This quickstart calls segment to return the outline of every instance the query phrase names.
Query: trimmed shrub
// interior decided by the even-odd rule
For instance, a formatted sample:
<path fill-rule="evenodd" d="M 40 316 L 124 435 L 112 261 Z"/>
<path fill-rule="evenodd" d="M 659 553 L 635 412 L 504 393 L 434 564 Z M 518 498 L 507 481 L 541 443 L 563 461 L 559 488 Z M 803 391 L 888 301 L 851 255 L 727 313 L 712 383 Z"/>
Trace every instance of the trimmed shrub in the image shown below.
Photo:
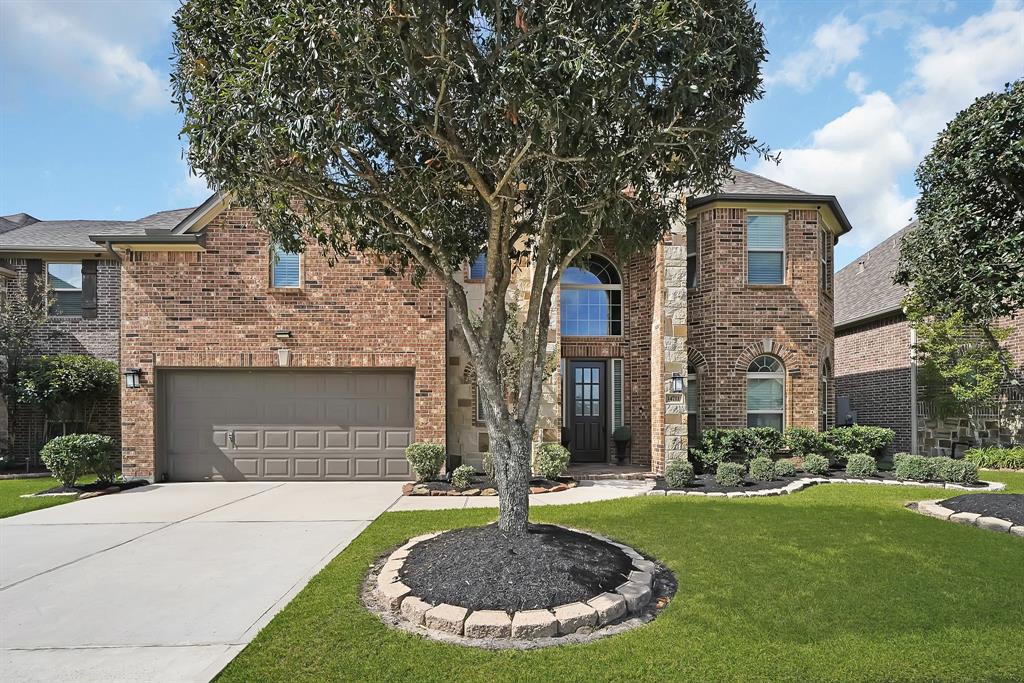
<path fill-rule="evenodd" d="M 812 453 L 807 455 L 804 459 L 803 468 L 808 473 L 818 475 L 824 475 L 828 473 L 829 469 L 829 459 L 820 455 Z"/>
<path fill-rule="evenodd" d="M 869 477 L 877 474 L 877 462 L 872 456 L 862 453 L 850 455 L 846 465 L 846 473 L 855 477 Z"/>
<path fill-rule="evenodd" d="M 694 468 L 692 464 L 682 459 L 678 459 L 673 461 L 667 466 L 664 477 L 667 485 L 671 488 L 676 489 L 682 489 L 692 484 L 694 479 Z"/>
<path fill-rule="evenodd" d="M 759 457 L 752 459 L 749 465 L 749 473 L 752 480 L 759 481 L 770 481 L 775 478 L 773 461 L 769 458 L 765 457 Z"/>
<path fill-rule="evenodd" d="M 422 442 L 416 442 L 406 448 L 405 454 L 416 476 L 418 481 L 437 480 L 445 457 L 445 452 L 443 447 L 437 444 Z"/>
<path fill-rule="evenodd" d="M 96 471 L 102 481 L 113 481 L 115 471 L 111 463 L 114 448 L 112 439 L 108 436 L 93 434 L 74 434 L 54 438 L 43 447 L 40 453 L 41 459 L 46 466 L 61 483 L 65 487 L 73 487 L 78 478 L 89 471 Z"/>
<path fill-rule="evenodd" d="M 905 452 L 900 452 L 893 455 L 893 464 L 894 468 L 900 464 L 900 462 L 909 457 L 912 457 L 912 454 Z"/>
<path fill-rule="evenodd" d="M 900 479 L 919 481 L 925 481 L 933 477 L 933 465 L 929 458 L 923 456 L 906 454 L 899 454 L 902 456 L 896 461 L 895 472 L 895 476 Z"/>
<path fill-rule="evenodd" d="M 956 460 L 949 458 L 945 458 L 942 462 L 934 464 L 935 473 L 940 478 L 948 482 L 963 484 L 975 484 L 978 480 L 978 467 L 975 463 L 965 460 Z"/>
<path fill-rule="evenodd" d="M 974 463 L 980 468 L 999 469 L 1024 469 L 1024 446 L 1018 446 L 1007 448 L 990 446 L 970 449 L 964 454 L 964 460 Z"/>
<path fill-rule="evenodd" d="M 469 465 L 461 465 L 455 468 L 451 475 L 451 484 L 458 489 L 463 489 L 467 488 L 471 485 L 473 476 L 475 475 L 475 468 Z"/>
<path fill-rule="evenodd" d="M 692 449 L 694 460 L 702 472 L 710 472 L 715 471 L 719 463 L 727 460 L 731 453 L 731 446 L 729 440 L 729 430 L 711 428 L 702 431 L 700 446 Z"/>
<path fill-rule="evenodd" d="M 553 480 L 561 476 L 566 472 L 570 458 L 570 451 L 559 443 L 543 443 L 534 451 L 534 471 L 542 477 Z"/>
<path fill-rule="evenodd" d="M 864 453 L 877 457 L 881 456 L 892 443 L 894 438 L 894 431 L 887 428 L 858 425 L 830 428 L 825 434 L 825 439 L 831 448 L 833 456 L 838 462 L 843 462 L 851 455 L 858 453 Z"/>
<path fill-rule="evenodd" d="M 805 457 L 812 454 L 828 453 L 828 445 L 823 433 L 808 428 L 798 427 L 788 427 L 783 434 L 783 441 L 793 457 Z"/>
<path fill-rule="evenodd" d="M 791 477 L 796 475 L 796 468 L 793 462 L 787 459 L 780 459 L 774 463 L 773 469 L 776 477 Z"/>
<path fill-rule="evenodd" d="M 727 440 L 731 451 L 729 460 L 736 462 L 746 463 L 757 457 L 764 457 L 773 458 L 784 446 L 783 434 L 770 427 L 749 427 L 733 430 L 727 434 Z"/>
<path fill-rule="evenodd" d="M 717 483 L 722 486 L 738 486 L 742 484 L 746 470 L 746 466 L 740 463 L 723 462 L 718 465 L 715 478 Z"/>
<path fill-rule="evenodd" d="M 493 479 L 495 475 L 495 470 L 493 457 L 490 452 L 484 452 L 482 455 L 482 469 L 486 476 Z"/>

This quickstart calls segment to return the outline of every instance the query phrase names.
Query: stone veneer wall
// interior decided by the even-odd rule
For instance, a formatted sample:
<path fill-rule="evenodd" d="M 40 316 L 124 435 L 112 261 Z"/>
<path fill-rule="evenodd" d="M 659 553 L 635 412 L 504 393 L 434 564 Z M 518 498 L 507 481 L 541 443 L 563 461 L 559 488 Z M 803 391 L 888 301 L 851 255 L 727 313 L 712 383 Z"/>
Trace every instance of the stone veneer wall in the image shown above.
<path fill-rule="evenodd" d="M 120 268 L 117 260 L 99 259 L 97 265 L 97 310 L 95 318 L 86 319 L 76 316 L 49 317 L 32 341 L 40 355 L 67 354 L 84 354 L 117 362 L 119 355 L 120 296 Z M 43 414 L 35 408 L 11 405 L 8 423 L 10 432 L 11 463 L 21 465 L 27 460 L 36 462 L 39 448 L 43 445 L 40 441 L 43 424 Z M 97 432 L 111 436 L 119 446 L 121 436 L 119 410 L 120 398 L 116 396 L 99 404 L 94 415 L 94 425 Z M 7 289 L 26 286 L 26 259 L 6 260 L 3 265 L 15 271 L 17 276 L 7 281 Z M 80 260 L 81 256 L 69 256 L 59 260 L 65 262 Z"/>
<path fill-rule="evenodd" d="M 241 208 L 226 209 L 206 227 L 206 252 L 135 252 L 124 259 L 122 273 L 122 366 L 142 368 L 142 388 L 122 391 L 123 463 L 127 476 L 160 477 L 155 429 L 156 373 L 158 368 L 189 367 L 195 368 L 276 367 L 279 363 L 278 348 L 291 350 L 290 367 L 398 367 L 415 369 L 415 439 L 445 443 L 445 300 L 442 284 L 430 279 L 418 289 L 407 276 L 392 275 L 372 256 L 349 256 L 331 267 L 315 245 L 302 256 L 302 289 L 270 289 L 269 284 L 269 237 L 255 226 L 253 214 Z M 291 329 L 292 339 L 276 340 L 275 329 Z"/>

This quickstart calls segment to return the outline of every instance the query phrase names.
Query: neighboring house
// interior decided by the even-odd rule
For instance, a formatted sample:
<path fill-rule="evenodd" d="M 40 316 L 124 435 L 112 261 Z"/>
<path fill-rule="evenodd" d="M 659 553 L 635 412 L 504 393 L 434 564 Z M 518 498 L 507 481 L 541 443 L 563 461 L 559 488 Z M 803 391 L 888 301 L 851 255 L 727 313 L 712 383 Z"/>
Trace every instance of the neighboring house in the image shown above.
<path fill-rule="evenodd" d="M 113 232 L 145 234 L 147 230 L 169 229 L 178 223 L 191 209 L 158 213 L 136 221 L 93 221 L 87 220 L 41 221 L 25 213 L 0 217 L 0 283 L 6 295 L 10 287 L 25 287 L 30 297 L 40 296 L 48 288 L 52 290 L 53 306 L 35 341 L 39 355 L 65 353 L 86 354 L 115 361 L 119 361 L 120 297 L 119 263 L 116 256 L 90 239 L 90 235 L 100 235 Z M 19 464 L 34 460 L 44 440 L 42 415 L 37 411 L 18 406 L 9 406 L 7 411 L 12 463 Z M 97 410 L 95 419 L 97 430 L 120 440 L 119 400 L 115 399 Z"/>
<path fill-rule="evenodd" d="M 888 427 L 895 431 L 894 451 L 914 451 L 931 455 L 948 455 L 956 448 L 985 443 L 1008 443 L 1024 441 L 1024 431 L 1019 424 L 997 412 L 979 416 L 973 421 L 964 416 L 939 416 L 931 404 L 911 394 L 912 377 L 916 372 L 912 359 L 912 331 L 901 306 L 907 289 L 892 282 L 899 261 L 900 239 L 917 226 L 916 220 L 836 273 L 835 328 L 837 423 Z M 1006 345 L 1018 363 L 1024 361 L 1024 332 L 1019 320 L 1005 321 L 1015 329 Z M 1024 403 L 1021 396 L 1009 396 L 1010 401 Z M 912 437 L 915 419 L 917 432 L 916 446 Z"/>
<path fill-rule="evenodd" d="M 479 418 L 472 361 L 459 348 L 441 284 L 429 279 L 420 289 L 367 254 L 350 256 L 331 266 L 316 246 L 299 255 L 274 248 L 246 209 L 217 194 L 168 230 L 93 233 L 93 242 L 121 257 L 121 366 L 140 386 L 121 390 L 124 474 L 157 479 L 407 479 L 410 475 L 403 448 L 414 440 L 445 443 L 448 452 L 476 465 L 488 447 L 487 432 Z M 615 456 L 610 434 L 618 424 L 632 427 L 631 463 L 661 472 L 667 460 L 686 455 L 689 434 L 706 428 L 754 425 L 822 427 L 832 422 L 832 252 L 836 239 L 851 228 L 834 196 L 816 196 L 737 170 L 734 181 L 712 196 L 690 198 L 687 216 L 656 248 L 621 263 L 605 252 L 566 272 L 555 306 L 548 348 L 560 359 L 546 386 L 537 439 L 567 442 L 575 462 L 608 463 Z M 480 302 L 485 257 L 465 265 L 464 282 L 470 301 Z M 524 298 L 530 273 L 524 267 L 514 285 Z"/>

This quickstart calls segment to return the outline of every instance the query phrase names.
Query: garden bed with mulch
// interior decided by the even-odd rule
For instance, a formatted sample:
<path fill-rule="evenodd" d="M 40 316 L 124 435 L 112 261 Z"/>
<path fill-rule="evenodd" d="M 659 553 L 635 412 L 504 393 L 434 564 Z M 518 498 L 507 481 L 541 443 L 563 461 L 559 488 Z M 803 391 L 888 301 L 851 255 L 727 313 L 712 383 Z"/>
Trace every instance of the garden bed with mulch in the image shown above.
<path fill-rule="evenodd" d="M 81 498 L 87 498 L 116 493 L 121 491 L 148 485 L 148 481 L 143 479 L 120 482 L 113 484 L 106 482 L 95 482 L 68 487 L 60 485 L 38 492 L 23 497 L 57 496 L 77 496 Z"/>
<path fill-rule="evenodd" d="M 488 476 L 474 476 L 469 487 L 457 488 L 448 481 L 431 481 L 403 484 L 403 495 L 412 496 L 497 496 L 497 483 Z M 578 482 L 570 477 L 559 477 L 555 479 L 549 479 L 541 477 L 536 477 L 529 480 L 530 494 L 554 493 L 576 487 Z"/>
<path fill-rule="evenodd" d="M 966 494 L 944 500 L 939 502 L 940 505 L 957 513 L 963 512 L 980 514 L 985 517 L 992 517 L 1008 521 L 1016 525 L 1024 525 L 1024 494 Z"/>
<path fill-rule="evenodd" d="M 415 595 L 434 604 L 447 603 L 475 610 L 497 610 L 514 611 L 546 608 L 586 600 L 617 587 L 627 581 L 632 567 L 631 559 L 620 549 L 591 536 L 553 525 L 531 524 L 529 534 L 509 537 L 493 525 L 454 530 L 420 543 L 412 548 L 399 576 Z"/>
<path fill-rule="evenodd" d="M 657 477 L 654 490 L 658 491 L 683 490 L 687 491 L 711 493 L 750 492 L 783 488 L 787 485 L 801 479 L 818 477 L 837 480 L 852 479 L 882 482 L 886 481 L 912 484 L 921 483 L 897 479 L 891 471 L 882 471 L 872 476 L 851 475 L 844 470 L 838 469 L 821 475 L 798 472 L 795 476 L 779 477 L 771 481 L 755 481 L 746 476 L 741 486 L 722 486 L 716 481 L 714 473 L 707 473 L 696 475 L 693 484 L 682 489 L 674 489 L 668 485 L 663 477 Z M 976 488 L 982 490 L 989 487 L 983 481 L 975 484 L 960 484 L 965 488 Z M 937 484 L 944 484 L 942 480 L 929 481 L 924 483 Z"/>

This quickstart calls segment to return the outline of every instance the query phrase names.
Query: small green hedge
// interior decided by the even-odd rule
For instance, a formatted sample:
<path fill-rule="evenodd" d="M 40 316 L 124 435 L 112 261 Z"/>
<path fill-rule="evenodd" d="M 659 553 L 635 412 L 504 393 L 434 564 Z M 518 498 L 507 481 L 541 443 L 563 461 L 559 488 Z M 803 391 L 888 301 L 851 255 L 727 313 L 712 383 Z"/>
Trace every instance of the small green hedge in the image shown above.
<path fill-rule="evenodd" d="M 825 437 L 825 433 L 802 427 L 788 427 L 783 434 L 784 443 L 791 456 L 803 458 L 812 454 L 821 454 L 829 452 L 829 446 Z"/>
<path fill-rule="evenodd" d="M 831 449 L 833 458 L 841 463 L 846 461 L 852 454 L 863 453 L 878 458 L 892 445 L 894 438 L 894 431 L 887 428 L 857 425 L 850 426 L 836 427 L 828 430 L 825 435 L 825 439 Z"/>
<path fill-rule="evenodd" d="M 550 442 L 542 444 L 536 448 L 534 455 L 534 471 L 542 477 L 553 480 L 563 475 L 567 470 L 570 458 L 570 453 L 567 448 L 557 443 Z"/>
<path fill-rule="evenodd" d="M 856 477 L 869 477 L 877 474 L 877 462 L 872 456 L 865 454 L 853 454 L 847 459 L 846 470 L 847 474 Z"/>
<path fill-rule="evenodd" d="M 704 472 L 715 471 L 720 462 L 730 462 L 746 464 L 756 457 L 774 457 L 785 445 L 783 435 L 775 429 L 768 427 L 753 427 L 736 429 L 708 429 L 703 431 L 700 445 L 691 450 L 695 461 Z"/>
<path fill-rule="evenodd" d="M 805 456 L 803 466 L 804 470 L 808 473 L 818 475 L 823 475 L 828 474 L 829 468 L 829 459 L 819 454 L 812 453 Z"/>
<path fill-rule="evenodd" d="M 997 469 L 1015 469 L 1024 470 L 1024 446 L 1018 446 L 1006 448 L 987 446 L 989 447 L 974 448 L 965 452 L 964 459 L 975 464 L 980 468 Z"/>
<path fill-rule="evenodd" d="M 99 480 L 105 482 L 113 482 L 116 476 L 116 468 L 114 464 L 114 443 L 112 437 L 95 434 L 73 434 L 54 438 L 43 447 L 40 453 L 42 461 L 55 477 L 65 487 L 73 487 L 78 477 L 90 472 L 96 473 Z"/>
<path fill-rule="evenodd" d="M 694 468 L 692 464 L 682 459 L 678 459 L 673 461 L 667 466 L 664 477 L 667 484 L 670 488 L 677 489 L 682 489 L 692 484 L 694 480 Z"/>
<path fill-rule="evenodd" d="M 454 469 L 451 475 L 451 484 L 458 489 L 466 489 L 471 485 L 473 476 L 475 475 L 475 468 L 469 465 L 462 465 Z"/>
<path fill-rule="evenodd" d="M 716 472 L 716 482 L 722 486 L 738 486 L 742 484 L 746 469 L 745 464 L 724 462 L 718 465 Z"/>
<path fill-rule="evenodd" d="M 797 471 L 794 463 L 788 459 L 780 459 L 774 463 L 774 471 L 776 477 L 790 477 L 795 476 Z"/>
<path fill-rule="evenodd" d="M 416 442 L 406 448 L 405 454 L 416 476 L 418 481 L 437 480 L 445 457 L 445 452 L 443 447 L 437 444 L 422 442 Z"/>
<path fill-rule="evenodd" d="M 901 453 L 894 456 L 895 466 L 895 476 L 900 479 L 916 481 L 925 481 L 934 477 L 934 468 L 930 459 L 923 456 Z"/>
<path fill-rule="evenodd" d="M 770 481 L 775 478 L 774 467 L 774 463 L 770 458 L 764 457 L 758 457 L 751 460 L 749 467 L 749 473 L 752 480 L 759 481 Z"/>

